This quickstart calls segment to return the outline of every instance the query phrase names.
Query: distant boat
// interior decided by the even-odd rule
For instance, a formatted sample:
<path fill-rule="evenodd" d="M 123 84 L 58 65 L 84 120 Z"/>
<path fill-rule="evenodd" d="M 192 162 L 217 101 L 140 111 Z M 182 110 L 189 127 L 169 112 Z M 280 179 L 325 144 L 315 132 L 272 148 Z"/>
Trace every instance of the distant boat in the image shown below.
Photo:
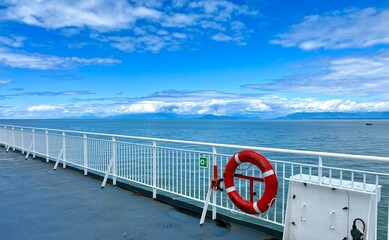
<path fill-rule="evenodd" d="M 366 125 L 374 125 L 370 122 L 367 122 Z"/>

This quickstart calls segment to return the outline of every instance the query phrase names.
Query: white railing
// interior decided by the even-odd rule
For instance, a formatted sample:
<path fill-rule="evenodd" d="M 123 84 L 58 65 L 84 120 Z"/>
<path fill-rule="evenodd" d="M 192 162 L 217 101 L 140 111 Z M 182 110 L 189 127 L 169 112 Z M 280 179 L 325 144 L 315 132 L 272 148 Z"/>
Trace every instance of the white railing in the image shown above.
<path fill-rule="evenodd" d="M 107 179 L 111 178 L 114 185 L 119 181 L 152 191 L 154 199 L 159 194 L 164 194 L 200 207 L 204 204 L 213 174 L 212 164 L 218 166 L 218 175 L 223 176 L 224 167 L 233 154 L 242 150 L 249 149 L 260 152 L 271 162 L 279 180 L 279 187 L 277 200 L 268 212 L 258 215 L 249 215 L 242 212 L 230 202 L 225 192 L 214 193 L 210 204 L 213 210 L 227 216 L 252 223 L 264 225 L 275 230 L 282 231 L 285 222 L 288 182 L 292 175 L 305 174 L 319 179 L 326 178 L 331 186 L 332 179 L 350 181 L 351 185 L 346 187 L 356 191 L 367 191 L 366 184 L 382 185 L 382 194 L 378 214 L 378 239 L 386 239 L 388 226 L 388 208 L 389 198 L 388 194 L 389 176 L 388 171 L 389 157 L 381 157 L 306 151 L 220 144 L 141 137 L 51 129 L 0 125 L 0 143 L 8 150 L 18 150 L 26 154 L 26 158 L 40 156 L 48 161 L 55 161 L 54 170 L 61 163 L 64 169 L 68 165 L 81 169 L 86 176 L 89 172 L 104 176 L 102 187 L 106 184 Z M 250 189 L 247 181 L 239 179 L 236 185 L 238 191 L 244 198 L 249 199 Z M 262 175 L 258 169 L 242 164 L 240 171 L 246 175 Z M 254 186 L 258 198 L 262 195 L 264 188 L 262 184 L 256 182 Z M 354 182 L 361 182 L 363 187 L 354 188 Z"/>

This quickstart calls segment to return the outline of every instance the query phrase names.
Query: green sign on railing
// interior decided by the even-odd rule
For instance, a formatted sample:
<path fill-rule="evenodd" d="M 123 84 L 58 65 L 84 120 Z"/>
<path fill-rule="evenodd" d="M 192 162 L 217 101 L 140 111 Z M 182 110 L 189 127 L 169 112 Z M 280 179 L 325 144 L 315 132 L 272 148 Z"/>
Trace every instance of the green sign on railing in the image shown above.
<path fill-rule="evenodd" d="M 208 166 L 208 161 L 207 157 L 200 157 L 199 162 L 199 166 L 205 168 L 209 167 Z"/>

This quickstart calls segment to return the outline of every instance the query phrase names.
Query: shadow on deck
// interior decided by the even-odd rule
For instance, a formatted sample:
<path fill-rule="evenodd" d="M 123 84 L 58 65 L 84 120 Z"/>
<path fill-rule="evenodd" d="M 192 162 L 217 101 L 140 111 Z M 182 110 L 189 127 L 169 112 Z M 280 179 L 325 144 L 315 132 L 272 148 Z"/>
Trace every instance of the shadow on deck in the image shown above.
<path fill-rule="evenodd" d="M 27 160 L 18 152 L 7 152 L 1 148 L 0 158 L 0 239 L 138 239 L 246 239 L 267 240 L 272 238 L 266 234 L 234 224 L 223 226 L 207 218 L 203 226 L 199 226 L 200 215 L 186 212 L 172 206 L 131 191 L 126 190 L 107 184 L 104 190 L 100 188 L 101 182 L 96 179 L 83 176 L 82 172 L 59 168 L 53 172 L 53 163 L 46 163 L 41 159 Z"/>

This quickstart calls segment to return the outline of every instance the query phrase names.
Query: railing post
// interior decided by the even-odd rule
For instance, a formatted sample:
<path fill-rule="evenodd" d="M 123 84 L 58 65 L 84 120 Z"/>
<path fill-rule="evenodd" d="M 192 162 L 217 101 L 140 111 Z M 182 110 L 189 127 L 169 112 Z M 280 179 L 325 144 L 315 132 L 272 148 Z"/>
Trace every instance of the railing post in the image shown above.
<path fill-rule="evenodd" d="M 65 132 L 62 132 L 62 145 L 63 153 L 62 152 L 63 159 L 62 157 L 63 161 L 63 168 L 66 168 L 66 137 Z"/>
<path fill-rule="evenodd" d="M 153 152 L 153 174 L 152 172 L 153 176 L 153 198 L 154 200 L 157 196 L 157 191 L 156 187 L 157 183 L 157 168 L 156 163 L 157 165 L 156 156 L 156 150 L 157 144 L 156 146 L 156 141 L 154 141 L 152 142 Z"/>
<path fill-rule="evenodd" d="M 48 132 L 46 129 L 45 133 L 45 137 L 46 149 L 46 162 L 49 162 L 49 139 Z"/>
<path fill-rule="evenodd" d="M 21 128 L 21 144 L 22 152 L 23 156 L 25 152 L 24 149 L 25 151 L 24 142 L 24 130 L 25 129 Z"/>
<path fill-rule="evenodd" d="M 84 175 L 86 176 L 88 173 L 88 154 L 87 137 L 85 133 L 83 136 L 83 141 L 84 157 Z"/>
<path fill-rule="evenodd" d="M 218 192 L 214 190 L 213 192 L 212 190 L 212 199 L 213 203 L 212 208 L 212 220 L 215 220 L 216 218 L 217 213 L 216 202 L 216 192 Z M 213 145 L 212 149 L 213 157 L 213 168 L 214 170 L 216 166 L 217 168 L 217 155 L 216 157 L 217 153 L 216 149 Z M 217 176 L 213 176 L 214 179 Z"/>
<path fill-rule="evenodd" d="M 13 151 L 15 151 L 15 130 L 13 126 L 12 128 L 12 141 Z"/>
<path fill-rule="evenodd" d="M 36 154 L 36 148 L 35 135 L 35 131 L 36 130 L 32 129 L 32 137 L 33 149 L 32 150 L 33 154 L 33 158 L 34 160 L 36 156 L 35 152 Z"/>
<path fill-rule="evenodd" d="M 8 127 L 4 126 L 4 137 L 5 135 L 4 142 L 5 144 L 4 146 L 6 149 L 9 144 L 8 141 L 8 137 L 7 128 Z"/>
<path fill-rule="evenodd" d="M 323 164 L 322 158 L 323 157 L 319 156 L 318 161 L 318 185 L 321 185 L 322 174 L 322 170 Z"/>
<path fill-rule="evenodd" d="M 8 131 L 7 127 L 3 127 L 5 128 L 5 144 L 6 152 L 10 151 L 9 150 L 10 144 L 8 141 Z"/>
<path fill-rule="evenodd" d="M 387 239 L 389 240 L 389 197 L 388 200 L 388 212 L 387 217 L 388 215 L 387 220 L 387 225 L 388 223 L 387 230 Z"/>
<path fill-rule="evenodd" d="M 117 161 L 116 157 L 117 158 L 116 154 L 117 150 L 117 145 L 115 137 L 112 137 L 112 158 L 113 164 L 112 166 L 113 170 L 112 168 L 113 178 L 113 185 L 116 185 L 117 166 Z"/>

